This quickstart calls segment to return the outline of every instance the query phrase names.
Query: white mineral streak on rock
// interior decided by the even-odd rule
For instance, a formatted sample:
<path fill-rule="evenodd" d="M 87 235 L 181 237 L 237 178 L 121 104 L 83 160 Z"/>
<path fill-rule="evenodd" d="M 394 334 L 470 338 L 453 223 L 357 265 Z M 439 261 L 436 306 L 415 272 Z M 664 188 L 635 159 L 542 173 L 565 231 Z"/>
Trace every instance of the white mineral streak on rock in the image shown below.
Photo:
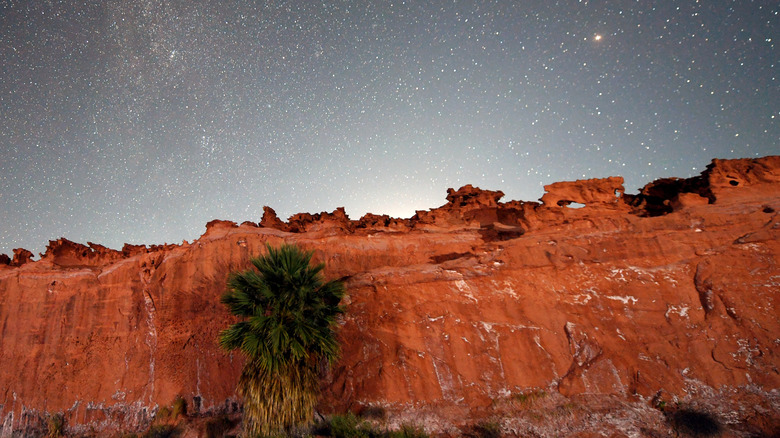
<path fill-rule="evenodd" d="M 606 296 L 605 298 L 612 300 L 619 301 L 620 301 L 624 304 L 627 305 L 630 300 L 632 304 L 636 304 L 638 301 L 635 297 L 631 296 Z"/>
<path fill-rule="evenodd" d="M 475 303 L 479 301 L 473 296 L 471 289 L 467 283 L 463 280 L 456 280 L 455 284 L 458 290 L 466 297 L 472 300 L 473 300 Z"/>
<path fill-rule="evenodd" d="M 687 318 L 689 309 L 689 307 L 681 305 L 679 306 L 671 305 L 667 305 L 667 311 L 665 312 L 665 316 L 668 320 L 670 314 L 677 314 L 683 318 Z"/>

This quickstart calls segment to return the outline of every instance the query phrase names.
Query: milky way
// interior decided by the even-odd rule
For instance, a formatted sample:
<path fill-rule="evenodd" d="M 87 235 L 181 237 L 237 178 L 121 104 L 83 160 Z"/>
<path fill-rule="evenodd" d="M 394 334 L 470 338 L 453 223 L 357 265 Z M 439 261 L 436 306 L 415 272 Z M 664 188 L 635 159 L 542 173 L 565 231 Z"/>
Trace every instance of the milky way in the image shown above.
<path fill-rule="evenodd" d="M 622 174 L 629 194 L 656 177 L 697 175 L 712 158 L 753 157 L 780 153 L 779 4 L 774 1 L 481 1 L 431 2 L 277 1 L 128 1 L 73 2 L 4 0 L 0 11 L 0 254 L 21 246 L 40 253 L 50 239 L 63 237 L 120 248 L 123 243 L 176 243 L 198 237 L 212 218 L 260 221 L 263 205 L 272 205 L 283 219 L 297 212 L 331 211 L 342 205 L 354 220 L 368 211 L 404 217 L 445 203 L 446 188 L 470 184 L 507 193 L 505 199 L 537 200 L 545 183 Z"/>

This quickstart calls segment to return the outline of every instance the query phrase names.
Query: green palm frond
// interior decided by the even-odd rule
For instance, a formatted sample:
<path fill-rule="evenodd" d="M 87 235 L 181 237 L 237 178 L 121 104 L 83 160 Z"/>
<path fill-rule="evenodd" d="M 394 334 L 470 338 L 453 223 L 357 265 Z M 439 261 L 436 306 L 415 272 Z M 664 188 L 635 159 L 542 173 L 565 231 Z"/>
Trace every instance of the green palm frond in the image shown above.
<path fill-rule="evenodd" d="M 338 281 L 324 281 L 322 274 L 324 264 L 311 265 L 313 252 L 300 250 L 297 246 L 285 245 L 275 248 L 267 245 L 267 255 L 251 259 L 252 269 L 231 273 L 227 281 L 227 290 L 220 300 L 232 314 L 246 319 L 223 330 L 219 336 L 219 345 L 226 350 L 239 350 L 248 357 L 239 384 L 239 391 L 245 399 L 245 429 L 248 434 L 262 433 L 266 434 L 308 421 L 311 417 L 318 391 L 317 376 L 318 364 L 325 360 L 330 363 L 337 359 L 339 352 L 336 331 L 338 317 L 345 312 L 340 302 L 345 292 L 343 284 Z"/>
<path fill-rule="evenodd" d="M 239 322 L 220 332 L 219 337 L 219 344 L 221 348 L 229 351 L 241 348 L 246 338 L 249 334 L 250 328 L 248 322 Z"/>

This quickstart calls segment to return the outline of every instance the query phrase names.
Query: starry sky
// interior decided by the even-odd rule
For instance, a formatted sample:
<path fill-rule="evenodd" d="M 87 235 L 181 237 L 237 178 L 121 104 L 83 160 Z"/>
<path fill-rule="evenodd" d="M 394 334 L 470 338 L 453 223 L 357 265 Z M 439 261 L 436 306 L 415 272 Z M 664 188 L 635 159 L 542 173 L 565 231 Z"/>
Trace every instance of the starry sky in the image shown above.
<path fill-rule="evenodd" d="M 283 220 L 296 212 L 331 211 L 342 205 L 353 220 L 367 212 L 402 217 L 445 204 L 446 188 L 469 184 L 506 193 L 504 200 L 537 200 L 552 181 L 624 175 L 629 194 L 657 177 L 698 175 L 712 158 L 754 157 L 780 153 L 780 4 L 772 0 L 600 1 L 320 1 L 106 0 L 100 1 L 0 0 L 0 254 L 22 247 L 41 253 L 49 240 L 64 237 L 82 243 L 93 241 L 119 250 L 124 242 L 139 244 L 177 243 L 199 237 L 210 219 L 260 221 L 264 204 L 273 207 Z"/>

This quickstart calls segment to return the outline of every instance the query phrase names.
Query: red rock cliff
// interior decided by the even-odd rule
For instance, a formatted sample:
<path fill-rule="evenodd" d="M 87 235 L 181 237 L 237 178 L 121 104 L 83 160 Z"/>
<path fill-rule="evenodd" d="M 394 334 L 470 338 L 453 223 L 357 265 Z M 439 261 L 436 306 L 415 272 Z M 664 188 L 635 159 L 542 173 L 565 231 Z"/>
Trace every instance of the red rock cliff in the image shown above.
<path fill-rule="evenodd" d="M 265 244 L 293 243 L 315 251 L 315 260 L 326 262 L 326 276 L 346 280 L 348 309 L 341 331 L 343 356 L 327 377 L 321 407 L 324 412 L 380 405 L 402 419 L 414 415 L 432 429 L 444 430 L 469 418 L 489 414 L 516 395 L 540 390 L 568 397 L 590 394 L 649 404 L 652 397 L 685 400 L 701 397 L 735 406 L 736 418 L 759 418 L 767 428 L 776 424 L 780 395 L 779 352 L 780 156 L 749 160 L 715 160 L 699 178 L 656 180 L 636 195 L 625 195 L 621 177 L 549 184 L 542 203 L 498 202 L 504 194 L 467 186 L 447 193 L 448 204 L 404 220 L 369 214 L 355 222 L 341 208 L 332 213 L 294 215 L 286 224 L 268 207 L 260 224 L 211 221 L 205 234 L 191 244 L 146 247 L 126 245 L 122 252 L 61 239 L 52 241 L 39 262 L 21 248 L 0 262 L 0 437 L 37 426 L 44 412 L 64 412 L 71 430 L 126 430 L 145 426 L 158 407 L 182 395 L 196 412 L 237 410 L 235 387 L 242 363 L 241 356 L 223 354 L 216 344 L 217 333 L 233 321 L 219 303 L 227 272 L 246 266 L 249 257 L 262 253 Z M 585 208 L 567 208 L 570 202 L 585 203 Z M 527 427 L 507 420 L 506 427 Z"/>

